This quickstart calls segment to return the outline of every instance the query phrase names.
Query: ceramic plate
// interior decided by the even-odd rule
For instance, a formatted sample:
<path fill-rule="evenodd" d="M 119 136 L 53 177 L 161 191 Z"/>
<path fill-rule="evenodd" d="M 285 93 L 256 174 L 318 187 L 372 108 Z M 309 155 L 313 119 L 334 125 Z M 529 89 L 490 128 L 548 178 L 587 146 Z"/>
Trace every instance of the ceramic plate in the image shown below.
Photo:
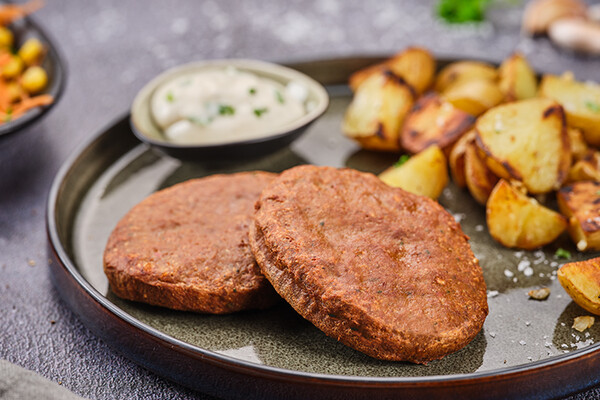
<path fill-rule="evenodd" d="M 46 114 L 59 100 L 63 91 L 66 79 L 66 68 L 58 49 L 53 40 L 29 17 L 14 22 L 10 27 L 14 34 L 17 47 L 31 37 L 39 39 L 45 47 L 47 51 L 45 58 L 42 65 L 47 72 L 49 81 L 47 88 L 41 93 L 46 93 L 52 95 L 54 99 L 53 103 L 47 106 L 34 108 L 30 110 L 22 116 L 4 124 L 0 125 L 0 139 L 1 139 L 21 130 Z"/>
<path fill-rule="evenodd" d="M 559 247 L 571 250 L 574 259 L 582 259 L 566 237 L 540 251 L 519 251 L 503 248 L 494 242 L 486 231 L 485 210 L 464 191 L 450 184 L 439 200 L 460 221 L 483 268 L 489 294 L 490 313 L 480 334 L 462 350 L 425 366 L 376 360 L 349 348 L 326 336 L 298 315 L 285 303 L 266 311 L 245 312 L 226 316 L 213 316 L 174 311 L 121 300 L 111 293 L 102 269 L 102 255 L 107 238 L 118 220 L 134 205 L 153 192 L 188 179 L 214 174 L 256 169 L 278 171 L 303 163 L 353 168 L 377 173 L 397 160 L 397 156 L 364 151 L 340 133 L 340 122 L 350 99 L 350 90 L 344 85 L 350 72 L 379 59 L 373 57 L 318 61 L 292 65 L 326 85 L 331 99 L 329 110 L 290 146 L 263 158 L 237 162 L 184 162 L 157 154 L 136 139 L 130 129 L 127 115 L 107 127 L 77 151 L 59 171 L 50 193 L 47 220 L 50 246 L 56 262 L 51 263 L 53 280 L 66 301 L 88 327 L 117 350 L 154 372 L 190 387 L 224 398 L 278 398 L 295 399 L 318 398 L 380 398 L 404 396 L 412 398 L 480 398 L 483 392 L 489 398 L 554 398 L 600 383 L 600 323 L 582 333 L 572 330 L 573 318 L 587 313 L 573 303 L 557 282 L 556 271 L 564 261 L 553 256 Z M 548 286 L 552 293 L 545 302 L 528 299 L 528 290 Z"/>

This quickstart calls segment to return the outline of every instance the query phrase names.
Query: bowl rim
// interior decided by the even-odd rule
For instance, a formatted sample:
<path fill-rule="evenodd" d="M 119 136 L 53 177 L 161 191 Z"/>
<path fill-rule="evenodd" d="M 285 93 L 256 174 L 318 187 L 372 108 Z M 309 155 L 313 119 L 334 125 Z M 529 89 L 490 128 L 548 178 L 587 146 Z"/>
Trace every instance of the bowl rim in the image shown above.
<path fill-rule="evenodd" d="M 276 63 L 261 60 L 245 58 L 217 59 L 201 60 L 179 65 L 162 72 L 145 84 L 135 97 L 130 108 L 130 126 L 135 136 L 140 140 L 156 147 L 176 150 L 195 149 L 221 149 L 225 147 L 257 144 L 276 140 L 291 134 L 300 129 L 306 127 L 324 114 L 329 105 L 329 94 L 323 85 L 313 78 L 295 69 Z M 179 76 L 199 70 L 230 66 L 254 73 L 260 76 L 276 76 L 287 82 L 296 81 L 304 83 L 315 96 L 317 100 L 316 104 L 302 116 L 278 128 L 271 129 L 257 137 L 238 140 L 233 140 L 216 143 L 193 143 L 189 144 L 172 142 L 167 139 L 162 140 L 148 135 L 142 128 L 140 110 L 148 106 L 153 94 L 159 86 Z"/>

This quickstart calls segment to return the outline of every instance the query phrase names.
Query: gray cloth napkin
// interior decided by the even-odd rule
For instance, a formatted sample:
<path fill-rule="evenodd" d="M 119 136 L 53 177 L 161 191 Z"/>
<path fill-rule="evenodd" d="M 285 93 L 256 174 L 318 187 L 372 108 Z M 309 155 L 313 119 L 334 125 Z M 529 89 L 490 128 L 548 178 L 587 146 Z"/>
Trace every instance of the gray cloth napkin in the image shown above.
<path fill-rule="evenodd" d="M 0 360 L 0 400 L 28 400 L 32 399 L 67 400 L 82 400 L 83 398 L 74 394 L 57 384 L 35 373 L 13 364 L 5 360 Z"/>

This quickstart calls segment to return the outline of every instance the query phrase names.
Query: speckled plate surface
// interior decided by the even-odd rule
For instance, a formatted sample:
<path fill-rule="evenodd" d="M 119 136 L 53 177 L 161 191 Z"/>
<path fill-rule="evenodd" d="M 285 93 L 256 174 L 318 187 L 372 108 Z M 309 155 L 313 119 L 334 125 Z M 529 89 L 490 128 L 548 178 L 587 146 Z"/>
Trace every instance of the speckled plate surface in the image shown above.
<path fill-rule="evenodd" d="M 600 323 L 581 334 L 571 328 L 573 317 L 588 314 L 574 304 L 557 282 L 556 271 L 564 261 L 553 256 L 559 246 L 572 251 L 574 260 L 593 256 L 578 254 L 566 237 L 542 250 L 530 252 L 505 249 L 494 242 L 486 231 L 484 210 L 466 192 L 450 184 L 439 200 L 461 223 L 482 266 L 488 288 L 490 313 L 480 334 L 464 349 L 426 366 L 376 360 L 353 350 L 324 335 L 283 303 L 268 311 L 246 312 L 225 316 L 209 316 L 168 310 L 121 300 L 111 293 L 102 269 L 102 255 L 107 238 L 117 222 L 130 208 L 152 192 L 188 179 L 213 174 L 255 169 L 278 171 L 303 163 L 349 167 L 377 173 L 394 162 L 398 156 L 364 151 L 341 135 L 339 128 L 343 113 L 350 100 L 350 92 L 344 83 L 351 71 L 378 60 L 374 58 L 339 59 L 291 65 L 327 85 L 331 100 L 327 113 L 290 147 L 260 159 L 240 162 L 184 162 L 161 156 L 139 142 L 130 131 L 127 116 L 110 125 L 77 151 L 60 171 L 50 192 L 47 218 L 50 249 L 56 261 L 51 263 L 52 278 L 65 300 L 90 329 L 127 356 L 157 373 L 183 384 L 214 395 L 227 398 L 368 398 L 373 396 L 423 398 L 480 398 L 483 392 L 489 398 L 554 398 L 600 383 Z M 527 291 L 548 286 L 552 293 L 546 301 L 529 300 Z"/>

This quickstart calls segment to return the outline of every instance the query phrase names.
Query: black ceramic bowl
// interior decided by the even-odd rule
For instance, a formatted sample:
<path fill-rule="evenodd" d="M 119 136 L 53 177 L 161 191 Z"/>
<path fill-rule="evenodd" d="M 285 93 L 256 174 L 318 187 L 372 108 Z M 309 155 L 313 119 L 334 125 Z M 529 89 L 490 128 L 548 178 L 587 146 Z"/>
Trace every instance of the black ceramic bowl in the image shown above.
<path fill-rule="evenodd" d="M 302 134 L 308 126 L 323 114 L 328 107 L 329 99 L 327 92 L 323 86 L 315 80 L 299 71 L 276 64 L 256 60 L 236 59 L 201 61 L 183 65 L 167 71 L 161 74 L 146 85 L 138 94 L 132 104 L 130 121 L 132 129 L 137 138 L 166 154 L 173 157 L 188 160 L 203 160 L 249 158 L 259 157 L 277 150 L 288 145 Z M 154 92 L 163 84 L 180 76 L 210 68 L 231 66 L 241 71 L 250 72 L 258 76 L 274 80 L 284 85 L 292 81 L 302 85 L 308 90 L 308 96 L 306 102 L 311 104 L 311 108 L 301 117 L 276 129 L 268 130 L 258 138 L 238 140 L 232 140 L 211 144 L 187 144 L 175 143 L 168 140 L 154 120 L 151 110 L 151 102 Z"/>

